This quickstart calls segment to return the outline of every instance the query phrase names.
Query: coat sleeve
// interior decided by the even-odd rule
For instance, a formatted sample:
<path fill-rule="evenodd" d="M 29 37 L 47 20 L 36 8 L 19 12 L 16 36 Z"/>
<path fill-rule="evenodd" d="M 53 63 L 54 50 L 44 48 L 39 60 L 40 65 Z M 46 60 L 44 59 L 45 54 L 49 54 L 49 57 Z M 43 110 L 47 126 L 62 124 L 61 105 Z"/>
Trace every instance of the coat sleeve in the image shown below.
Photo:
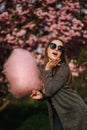
<path fill-rule="evenodd" d="M 54 77 L 52 77 L 52 71 L 50 70 L 46 70 L 43 72 L 44 82 L 45 92 L 46 90 L 45 95 L 47 97 L 51 97 L 55 94 L 60 90 L 62 89 L 60 88 L 63 88 L 67 81 L 68 81 L 70 72 L 69 68 L 65 63 L 61 65 L 61 66 L 56 73 Z"/>

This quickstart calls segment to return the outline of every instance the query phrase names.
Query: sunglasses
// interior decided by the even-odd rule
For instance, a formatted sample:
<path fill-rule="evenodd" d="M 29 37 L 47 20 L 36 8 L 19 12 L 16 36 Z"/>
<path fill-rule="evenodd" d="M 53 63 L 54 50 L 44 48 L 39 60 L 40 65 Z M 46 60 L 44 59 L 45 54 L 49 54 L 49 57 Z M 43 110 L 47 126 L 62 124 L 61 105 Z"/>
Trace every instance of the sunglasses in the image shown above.
<path fill-rule="evenodd" d="M 64 46 L 59 45 L 58 47 L 55 43 L 49 43 L 49 47 L 53 50 L 57 48 L 58 51 L 64 52 L 65 49 Z"/>

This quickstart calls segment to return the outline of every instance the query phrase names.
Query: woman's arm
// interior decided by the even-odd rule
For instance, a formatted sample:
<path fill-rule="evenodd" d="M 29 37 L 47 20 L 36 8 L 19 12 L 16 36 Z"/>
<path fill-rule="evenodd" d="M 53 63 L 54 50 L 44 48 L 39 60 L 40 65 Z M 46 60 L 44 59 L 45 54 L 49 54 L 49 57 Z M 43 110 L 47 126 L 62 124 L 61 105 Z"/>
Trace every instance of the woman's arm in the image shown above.
<path fill-rule="evenodd" d="M 60 67 L 56 73 L 54 77 L 52 77 L 52 71 L 50 70 L 46 70 L 43 72 L 44 80 L 45 94 L 46 97 L 50 97 L 54 95 L 56 93 L 62 88 L 63 88 L 66 83 L 67 82 L 69 77 L 70 71 L 68 67 L 64 62 Z"/>
<path fill-rule="evenodd" d="M 68 80 L 70 72 L 69 68 L 68 67 L 64 62 L 60 67 L 56 73 L 54 77 L 52 77 L 52 71 L 50 70 L 44 70 L 43 72 L 43 76 L 44 82 L 43 80 L 44 84 L 44 91 L 42 90 L 33 90 L 31 96 L 32 99 L 38 99 L 43 100 L 48 99 L 54 95 L 55 94 L 62 89 Z"/>

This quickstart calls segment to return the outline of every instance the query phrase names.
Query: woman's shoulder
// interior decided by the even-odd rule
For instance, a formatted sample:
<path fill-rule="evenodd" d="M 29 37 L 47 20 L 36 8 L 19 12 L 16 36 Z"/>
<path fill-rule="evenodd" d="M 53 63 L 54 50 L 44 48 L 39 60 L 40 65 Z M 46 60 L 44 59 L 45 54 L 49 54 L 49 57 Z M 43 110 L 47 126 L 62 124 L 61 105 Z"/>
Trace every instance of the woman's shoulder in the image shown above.
<path fill-rule="evenodd" d="M 68 64 L 64 62 L 60 64 L 62 65 L 58 66 L 61 68 L 69 68 Z"/>
<path fill-rule="evenodd" d="M 67 63 L 63 62 L 63 64 L 62 62 L 59 68 L 59 71 L 63 71 L 63 73 L 69 72 L 67 73 L 71 72 L 70 71 L 69 67 Z"/>

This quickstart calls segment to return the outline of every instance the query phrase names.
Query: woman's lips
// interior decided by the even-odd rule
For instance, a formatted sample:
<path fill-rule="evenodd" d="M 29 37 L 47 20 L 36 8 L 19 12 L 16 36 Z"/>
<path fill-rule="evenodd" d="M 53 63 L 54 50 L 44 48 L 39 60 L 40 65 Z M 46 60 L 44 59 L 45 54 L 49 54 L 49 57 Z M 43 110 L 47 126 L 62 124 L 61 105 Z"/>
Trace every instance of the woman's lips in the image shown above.
<path fill-rule="evenodd" d="M 55 56 L 59 55 L 55 52 L 51 53 Z"/>
<path fill-rule="evenodd" d="M 54 52 L 52 53 L 53 57 L 54 58 L 58 58 L 58 53 Z"/>

